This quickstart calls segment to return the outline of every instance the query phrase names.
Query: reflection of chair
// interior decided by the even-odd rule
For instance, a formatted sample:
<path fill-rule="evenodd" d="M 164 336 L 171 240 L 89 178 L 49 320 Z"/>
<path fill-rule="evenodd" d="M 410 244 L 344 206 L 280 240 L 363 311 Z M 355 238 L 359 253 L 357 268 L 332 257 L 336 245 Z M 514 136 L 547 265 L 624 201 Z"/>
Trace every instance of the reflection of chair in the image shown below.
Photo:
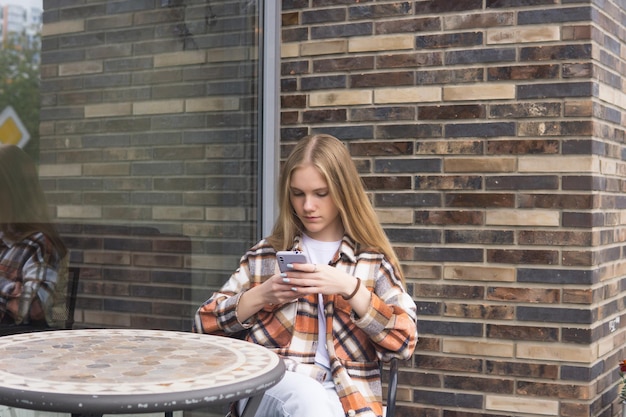
<path fill-rule="evenodd" d="M 64 308 L 53 309 L 53 318 L 55 322 L 62 323 L 57 327 L 50 327 L 31 325 L 17 325 L 0 327 L 0 336 L 38 331 L 59 330 L 70 330 L 73 326 L 79 278 L 80 272 L 80 267 L 69 267 L 68 270 L 66 296 Z"/>

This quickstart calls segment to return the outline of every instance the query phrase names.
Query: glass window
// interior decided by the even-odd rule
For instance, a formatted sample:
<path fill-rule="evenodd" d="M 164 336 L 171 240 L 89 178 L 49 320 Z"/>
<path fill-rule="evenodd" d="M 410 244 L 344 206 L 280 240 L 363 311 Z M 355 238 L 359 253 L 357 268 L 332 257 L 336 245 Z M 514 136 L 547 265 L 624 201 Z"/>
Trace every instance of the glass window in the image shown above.
<path fill-rule="evenodd" d="M 260 216 L 271 216 L 271 211 L 261 214 L 259 187 L 261 170 L 273 175 L 273 161 L 259 161 L 275 143 L 268 148 L 262 141 L 264 127 L 258 120 L 274 120 L 272 108 L 260 113 L 261 91 L 273 85 L 262 87 L 261 28 L 264 2 L 236 1 L 161 0 L 156 2 L 109 2 L 102 0 L 84 4 L 48 3 L 43 14 L 40 131 L 33 133 L 29 147 L 36 151 L 40 164 L 40 176 L 54 216 L 71 251 L 71 264 L 82 268 L 75 327 L 126 327 L 189 330 L 194 310 L 231 275 L 244 251 L 260 237 Z"/>

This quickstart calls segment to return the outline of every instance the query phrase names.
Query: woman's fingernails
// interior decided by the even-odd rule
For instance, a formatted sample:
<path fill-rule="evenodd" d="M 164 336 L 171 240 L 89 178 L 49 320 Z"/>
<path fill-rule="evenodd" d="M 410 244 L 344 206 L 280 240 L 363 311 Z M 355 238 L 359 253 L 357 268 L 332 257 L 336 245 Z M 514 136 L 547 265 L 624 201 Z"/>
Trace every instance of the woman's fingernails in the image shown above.
<path fill-rule="evenodd" d="M 281 280 L 285 283 L 289 283 L 290 281 L 290 279 L 285 277 Z"/>
<path fill-rule="evenodd" d="M 287 277 L 287 274 L 283 272 L 284 273 L 280 273 L 280 276 L 284 278 Z"/>
<path fill-rule="evenodd" d="M 295 292 L 297 292 L 297 288 L 296 287 L 292 287 L 291 290 Z"/>
<path fill-rule="evenodd" d="M 293 264 L 289 263 L 285 266 L 287 266 L 287 268 L 292 269 L 293 268 Z"/>

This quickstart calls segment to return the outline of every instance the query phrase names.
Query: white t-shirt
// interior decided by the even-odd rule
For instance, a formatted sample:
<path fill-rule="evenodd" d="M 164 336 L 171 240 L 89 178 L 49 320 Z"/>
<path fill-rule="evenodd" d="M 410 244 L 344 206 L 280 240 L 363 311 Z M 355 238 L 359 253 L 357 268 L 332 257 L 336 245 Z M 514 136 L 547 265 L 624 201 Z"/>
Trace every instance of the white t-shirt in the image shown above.
<path fill-rule="evenodd" d="M 311 238 L 304 233 L 302 243 L 303 249 L 310 263 L 317 264 L 328 264 L 332 259 L 337 250 L 341 244 L 341 240 L 332 242 L 319 241 Z M 326 345 L 326 319 L 324 309 L 323 298 L 322 294 L 318 294 L 319 303 L 318 310 L 318 343 L 316 352 L 315 361 L 326 368 L 330 368 L 330 361 Z"/>

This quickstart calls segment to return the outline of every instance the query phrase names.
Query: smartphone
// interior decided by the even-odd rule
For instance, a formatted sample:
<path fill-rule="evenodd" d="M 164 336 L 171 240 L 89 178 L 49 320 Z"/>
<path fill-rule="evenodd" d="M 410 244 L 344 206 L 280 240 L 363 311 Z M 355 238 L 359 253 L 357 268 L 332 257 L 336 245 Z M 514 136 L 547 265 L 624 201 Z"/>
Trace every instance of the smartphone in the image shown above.
<path fill-rule="evenodd" d="M 304 253 L 300 251 L 279 251 L 276 255 L 280 271 L 284 272 L 288 271 L 287 264 L 300 263 L 309 263 Z"/>

